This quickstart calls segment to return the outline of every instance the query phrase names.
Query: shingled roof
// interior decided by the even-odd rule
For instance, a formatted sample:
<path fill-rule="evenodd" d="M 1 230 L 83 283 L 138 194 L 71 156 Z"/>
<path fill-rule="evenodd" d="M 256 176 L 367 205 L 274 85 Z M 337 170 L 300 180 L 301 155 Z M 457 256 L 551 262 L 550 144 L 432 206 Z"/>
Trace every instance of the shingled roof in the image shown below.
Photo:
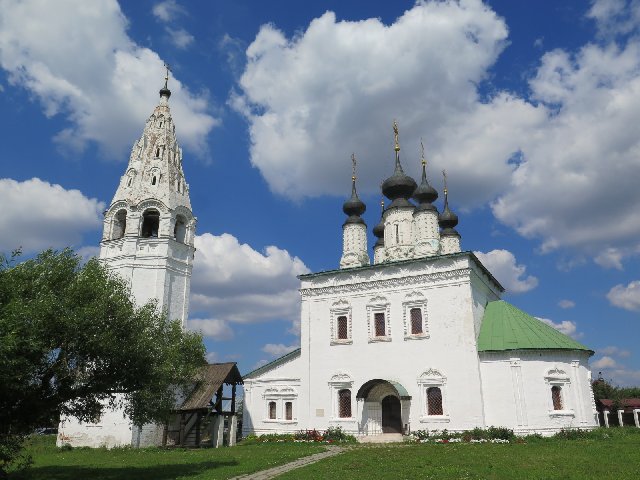
<path fill-rule="evenodd" d="M 210 407 L 213 396 L 222 384 L 243 384 L 242 378 L 235 362 L 230 362 L 226 363 L 219 363 L 209 364 L 201 368 L 198 372 L 196 378 L 196 384 L 194 389 L 186 399 L 178 410 L 181 411 L 205 409 Z"/>
<path fill-rule="evenodd" d="M 503 300 L 487 303 L 478 339 L 478 352 L 501 351 L 525 349 L 579 350 L 588 351 L 593 355 L 593 351 L 566 335 Z"/>

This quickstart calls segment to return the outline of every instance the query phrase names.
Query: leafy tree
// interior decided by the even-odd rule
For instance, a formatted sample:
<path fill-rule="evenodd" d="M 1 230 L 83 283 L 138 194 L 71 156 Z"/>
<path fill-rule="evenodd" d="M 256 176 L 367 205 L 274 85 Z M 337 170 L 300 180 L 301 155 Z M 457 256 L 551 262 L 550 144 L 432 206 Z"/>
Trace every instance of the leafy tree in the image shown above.
<path fill-rule="evenodd" d="M 45 251 L 33 259 L 17 264 L 15 254 L 9 259 L 0 254 L 0 476 L 19 451 L 20 437 L 45 424 L 58 414 L 75 416 L 83 421 L 97 421 L 104 407 L 122 407 L 135 424 L 165 420 L 174 406 L 177 390 L 187 388 L 197 367 L 203 365 L 205 349 L 200 335 L 184 331 L 178 321 L 169 321 L 164 313 L 160 313 L 153 302 L 137 308 L 125 282 L 109 272 L 95 258 L 82 265 L 80 258 L 70 250 L 58 251 Z"/>

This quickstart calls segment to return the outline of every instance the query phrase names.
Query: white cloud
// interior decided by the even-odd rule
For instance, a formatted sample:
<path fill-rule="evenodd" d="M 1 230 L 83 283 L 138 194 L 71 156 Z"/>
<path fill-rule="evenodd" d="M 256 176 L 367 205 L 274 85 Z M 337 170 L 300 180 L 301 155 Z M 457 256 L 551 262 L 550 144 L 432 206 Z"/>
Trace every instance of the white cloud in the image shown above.
<path fill-rule="evenodd" d="M 153 6 L 152 11 L 153 15 L 158 19 L 163 22 L 168 22 L 174 19 L 178 16 L 186 14 L 186 10 L 174 0 L 165 0 L 158 3 Z"/>
<path fill-rule="evenodd" d="M 587 16 L 595 20 L 600 36 L 605 37 L 622 34 L 628 34 L 637 29 L 640 24 L 640 2 L 637 0 L 594 0 Z"/>
<path fill-rule="evenodd" d="M 583 334 L 577 332 L 577 326 L 575 322 L 569 321 L 561 321 L 560 323 L 556 323 L 549 319 L 545 318 L 536 317 L 541 321 L 554 328 L 564 334 L 570 336 L 574 338 L 579 338 L 583 336 Z"/>
<path fill-rule="evenodd" d="M 360 156 L 360 190 L 372 192 L 393 169 L 391 119 L 398 118 L 405 171 L 417 174 L 419 137 L 424 136 L 432 173 L 446 167 L 450 173 L 452 201 L 466 208 L 490 203 L 494 216 L 523 236 L 540 240 L 542 253 L 561 248 L 593 258 L 605 248 L 613 248 L 623 256 L 599 256 L 599 263 L 617 267 L 636 244 L 640 233 L 640 192 L 634 180 L 640 177 L 640 141 L 634 125 L 640 124 L 640 37 L 630 37 L 621 42 L 589 43 L 575 52 L 556 50 L 545 53 L 530 81 L 528 97 L 521 98 L 501 90 L 483 100 L 477 90 L 505 45 L 508 30 L 503 20 L 478 1 L 418 3 L 389 26 L 377 19 L 338 22 L 331 11 L 312 21 L 306 29 L 289 38 L 272 25 L 264 25 L 246 52 L 247 63 L 236 93 L 229 102 L 250 121 L 251 160 L 275 192 L 294 197 L 348 193 L 348 157 L 352 151 Z M 591 14 L 600 23 L 604 17 Z"/>
<path fill-rule="evenodd" d="M 300 346 L 298 345 L 271 344 L 267 344 L 263 346 L 262 351 L 271 355 L 275 357 L 279 357 L 288 353 L 294 350 Z"/>
<path fill-rule="evenodd" d="M 216 363 L 218 360 L 218 356 L 217 352 L 207 352 L 205 357 L 208 363 Z"/>
<path fill-rule="evenodd" d="M 558 301 L 558 305 L 560 308 L 567 309 L 572 308 L 576 305 L 574 301 L 566 299 L 565 299 Z"/>
<path fill-rule="evenodd" d="M 524 277 L 526 270 L 525 265 L 517 265 L 515 257 L 509 250 L 497 249 L 487 253 L 479 252 L 473 252 L 505 288 L 510 293 L 522 293 L 534 289 L 538 284 L 538 279 L 531 275 Z"/>
<path fill-rule="evenodd" d="M 96 142 L 106 156 L 126 160 L 126 149 L 132 144 L 157 101 L 164 74 L 162 61 L 156 52 L 136 45 L 126 34 L 127 21 L 115 0 L 60 0 L 53 9 L 46 0 L 32 0 L 21 2 L 0 0 L 0 66 L 8 72 L 9 83 L 26 89 L 39 100 L 46 116 L 62 115 L 67 119 L 68 125 L 53 138 L 63 150 L 80 151 L 90 142 Z M 172 92 L 171 105 L 181 143 L 197 155 L 206 155 L 206 136 L 219 121 L 207 113 L 210 108 L 206 92 L 193 95 L 179 80 L 172 78 L 170 84 Z"/>
<path fill-rule="evenodd" d="M 217 340 L 228 340 L 234 337 L 234 333 L 230 326 L 225 321 L 218 319 L 189 319 L 187 325 L 187 329 L 198 331 L 204 336 L 213 338 Z"/>
<path fill-rule="evenodd" d="M 286 251 L 273 246 L 267 246 L 262 254 L 246 244 L 242 244 L 233 236 L 227 233 L 217 236 L 206 233 L 196 237 L 195 245 L 197 249 L 191 285 L 191 309 L 195 312 L 207 312 L 213 318 L 222 319 L 226 322 L 247 323 L 270 320 L 285 320 L 293 322 L 299 317 L 300 304 L 297 275 L 307 273 L 308 269 L 300 259 L 292 256 Z"/>
<path fill-rule="evenodd" d="M 620 284 L 615 286 L 608 292 L 607 297 L 611 304 L 620 308 L 631 311 L 640 311 L 640 280 L 630 282 L 627 286 Z"/>
<path fill-rule="evenodd" d="M 176 47 L 180 49 L 185 49 L 192 44 L 194 40 L 194 36 L 182 28 L 174 29 L 167 26 L 166 31 L 172 44 Z"/>
<path fill-rule="evenodd" d="M 608 356 L 603 356 L 603 357 L 593 362 L 592 367 L 593 368 L 604 369 L 617 367 L 618 366 L 615 360 L 612 358 Z"/>
<path fill-rule="evenodd" d="M 24 252 L 33 252 L 49 248 L 63 248 L 69 246 L 79 245 L 85 232 L 96 231 L 102 226 L 102 212 L 105 207 L 104 203 L 92 198 L 87 198 L 77 189 L 66 190 L 62 186 L 48 183 L 36 178 L 21 182 L 5 178 L 0 180 L 0 205 L 4 206 L 0 211 L 0 251 L 8 252 L 21 246 Z"/>
<path fill-rule="evenodd" d="M 630 351 L 622 349 L 618 347 L 614 346 L 608 346 L 603 348 L 597 349 L 597 353 L 604 355 L 616 356 L 625 358 L 631 355 Z"/>
<path fill-rule="evenodd" d="M 607 248 L 597 255 L 594 260 L 596 264 L 597 264 L 604 268 L 622 270 L 623 268 L 622 261 L 624 254 L 620 249 L 614 248 Z"/>

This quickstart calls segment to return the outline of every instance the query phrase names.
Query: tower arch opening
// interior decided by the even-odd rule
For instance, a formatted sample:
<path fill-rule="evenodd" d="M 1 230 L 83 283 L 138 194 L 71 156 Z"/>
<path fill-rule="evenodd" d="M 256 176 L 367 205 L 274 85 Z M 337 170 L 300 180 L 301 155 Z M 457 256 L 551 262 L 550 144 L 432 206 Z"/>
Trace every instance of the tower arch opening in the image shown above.
<path fill-rule="evenodd" d="M 185 217 L 179 214 L 176 218 L 174 229 L 174 240 L 180 243 L 186 243 L 186 236 L 187 230 Z"/>
<path fill-rule="evenodd" d="M 117 212 L 113 217 L 112 232 L 111 239 L 113 240 L 121 238 L 125 235 L 126 227 L 127 211 L 123 209 Z"/>
<path fill-rule="evenodd" d="M 158 210 L 154 209 L 147 209 L 143 214 L 141 233 L 141 238 L 158 238 L 160 214 Z"/>

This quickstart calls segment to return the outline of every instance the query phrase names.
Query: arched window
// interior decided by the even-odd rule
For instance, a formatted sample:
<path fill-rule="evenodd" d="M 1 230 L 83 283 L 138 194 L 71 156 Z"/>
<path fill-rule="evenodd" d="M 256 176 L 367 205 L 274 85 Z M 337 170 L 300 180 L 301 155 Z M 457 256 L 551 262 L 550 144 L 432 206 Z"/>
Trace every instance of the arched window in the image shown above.
<path fill-rule="evenodd" d="M 145 238 L 158 237 L 159 223 L 160 214 L 157 210 L 153 209 L 148 209 L 143 214 L 143 221 L 141 231 L 141 237 Z"/>
<path fill-rule="evenodd" d="M 156 185 L 157 181 L 157 178 L 155 174 L 152 178 L 152 182 L 151 183 L 152 185 Z"/>
<path fill-rule="evenodd" d="M 351 391 L 348 389 L 343 389 L 338 392 L 338 396 L 339 418 L 351 418 Z"/>
<path fill-rule="evenodd" d="M 124 236 L 126 229 L 126 218 L 127 214 L 126 210 L 121 210 L 116 213 L 113 221 L 112 238 L 113 240 L 121 238 Z"/>
<path fill-rule="evenodd" d="M 156 158 L 160 156 L 160 149 L 158 146 L 156 149 Z"/>
<path fill-rule="evenodd" d="M 276 418 L 276 403 L 275 401 L 271 401 L 268 403 L 269 419 L 275 420 Z"/>
<path fill-rule="evenodd" d="M 442 393 L 440 387 L 429 387 L 427 390 L 427 415 L 443 415 L 442 397 Z"/>
<path fill-rule="evenodd" d="M 416 307 L 410 309 L 411 333 L 412 335 L 423 334 L 423 328 L 422 309 Z"/>
<path fill-rule="evenodd" d="M 128 182 L 127 180 L 127 185 L 129 188 L 132 184 L 132 179 L 133 181 L 132 177 L 129 177 Z"/>
<path fill-rule="evenodd" d="M 186 235 L 186 222 L 184 217 L 179 214 L 176 218 L 174 229 L 174 239 L 178 242 L 185 243 Z"/>
<path fill-rule="evenodd" d="M 386 336 L 385 319 L 385 312 L 377 312 L 374 314 L 375 330 L 375 336 L 377 337 Z"/>
<path fill-rule="evenodd" d="M 559 386 L 554 386 L 551 388 L 551 392 L 553 405 L 554 410 L 562 410 L 563 408 L 562 402 L 561 387 Z"/>
<path fill-rule="evenodd" d="M 340 340 L 344 340 L 348 339 L 348 320 L 346 315 L 342 315 L 337 317 L 337 325 L 338 339 Z"/>
<path fill-rule="evenodd" d="M 285 403 L 285 419 L 288 420 L 293 420 L 293 411 L 292 402 L 288 401 L 286 402 Z"/>

